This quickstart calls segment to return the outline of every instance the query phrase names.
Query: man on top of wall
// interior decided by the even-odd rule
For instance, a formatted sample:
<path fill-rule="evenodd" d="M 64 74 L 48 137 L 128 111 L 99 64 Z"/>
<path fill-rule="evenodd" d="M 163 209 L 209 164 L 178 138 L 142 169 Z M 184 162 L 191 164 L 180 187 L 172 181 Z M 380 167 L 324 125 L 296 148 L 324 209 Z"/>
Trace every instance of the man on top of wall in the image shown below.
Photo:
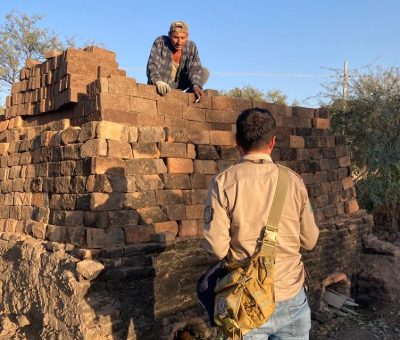
<path fill-rule="evenodd" d="M 209 71 L 201 65 L 198 51 L 194 41 L 188 40 L 189 34 L 188 25 L 182 21 L 176 21 L 171 24 L 168 36 L 163 35 L 157 38 L 153 43 L 147 65 L 147 70 L 148 84 L 152 84 L 156 85 L 158 93 L 163 96 L 169 92 L 171 88 L 176 89 L 193 92 L 198 100 L 204 95 L 203 87 L 209 76 Z"/>
<path fill-rule="evenodd" d="M 204 234 L 206 241 L 206 249 L 220 259 L 224 258 L 228 261 L 241 261 L 253 255 L 262 230 L 267 223 L 278 178 L 278 168 L 270 156 L 275 144 L 275 131 L 276 123 L 271 113 L 266 109 L 254 108 L 242 112 L 236 120 L 236 140 L 242 156 L 239 162 L 216 176 L 210 185 L 205 209 Z M 305 276 L 305 270 L 301 260 L 300 247 L 310 250 L 316 245 L 319 233 L 304 183 L 301 177 L 290 169 L 288 187 L 279 224 L 276 245 L 275 272 L 274 287 L 276 307 L 271 317 L 264 325 L 245 334 L 244 340 L 279 339 L 287 339 L 308 340 L 311 324 L 310 311 L 303 287 Z"/>

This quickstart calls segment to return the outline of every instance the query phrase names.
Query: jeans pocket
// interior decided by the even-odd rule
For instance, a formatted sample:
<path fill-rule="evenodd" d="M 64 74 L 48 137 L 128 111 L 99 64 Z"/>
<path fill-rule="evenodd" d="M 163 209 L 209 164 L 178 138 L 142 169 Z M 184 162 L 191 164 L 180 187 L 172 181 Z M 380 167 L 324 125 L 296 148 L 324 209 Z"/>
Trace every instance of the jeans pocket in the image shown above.
<path fill-rule="evenodd" d="M 311 327 L 311 311 L 309 307 L 307 297 L 303 290 L 294 300 L 292 305 L 288 307 L 288 310 L 291 321 L 292 327 L 292 336 L 302 336 L 306 334 L 310 331 Z"/>

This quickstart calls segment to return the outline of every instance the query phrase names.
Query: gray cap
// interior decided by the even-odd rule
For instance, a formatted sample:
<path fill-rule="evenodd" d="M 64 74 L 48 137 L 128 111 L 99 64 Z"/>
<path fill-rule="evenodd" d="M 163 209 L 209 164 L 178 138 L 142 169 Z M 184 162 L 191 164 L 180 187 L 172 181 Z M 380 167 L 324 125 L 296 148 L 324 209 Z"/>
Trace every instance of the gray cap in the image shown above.
<path fill-rule="evenodd" d="M 189 33 L 189 29 L 187 24 L 185 22 L 181 21 L 174 21 L 170 26 L 169 34 L 170 33 L 176 32 L 183 33 Z"/>

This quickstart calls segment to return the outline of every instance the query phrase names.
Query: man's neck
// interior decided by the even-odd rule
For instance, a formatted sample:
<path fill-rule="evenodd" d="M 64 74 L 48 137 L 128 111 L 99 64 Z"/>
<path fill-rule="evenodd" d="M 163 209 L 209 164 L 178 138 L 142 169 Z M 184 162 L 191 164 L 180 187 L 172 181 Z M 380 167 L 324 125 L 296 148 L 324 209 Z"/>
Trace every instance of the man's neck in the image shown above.
<path fill-rule="evenodd" d="M 179 64 L 182 52 L 182 50 L 177 50 L 173 51 L 172 57 L 174 62 L 175 63 Z"/>
<path fill-rule="evenodd" d="M 260 154 L 271 155 L 272 150 L 268 148 L 269 149 L 256 149 L 247 151 L 243 151 L 242 154 L 244 156 L 252 154 Z"/>

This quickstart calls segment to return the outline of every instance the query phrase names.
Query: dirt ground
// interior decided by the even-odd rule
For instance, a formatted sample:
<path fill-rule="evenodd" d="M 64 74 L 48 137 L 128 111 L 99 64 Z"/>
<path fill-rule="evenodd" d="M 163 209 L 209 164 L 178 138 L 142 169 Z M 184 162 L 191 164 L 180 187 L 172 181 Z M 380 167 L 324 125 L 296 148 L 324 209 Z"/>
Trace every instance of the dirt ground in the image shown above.
<path fill-rule="evenodd" d="M 367 309 L 363 308 L 356 310 L 357 315 L 339 316 L 334 317 L 329 321 L 323 324 L 317 321 L 312 321 L 312 329 L 310 335 L 310 340 L 331 340 L 335 339 L 339 340 L 367 340 L 378 339 L 391 340 L 400 339 L 400 309 L 399 305 L 394 303 L 379 309 Z"/>
<path fill-rule="evenodd" d="M 400 301 L 385 302 L 380 305 L 376 304 L 369 307 L 359 307 L 355 309 L 356 315 L 349 314 L 345 315 L 338 315 L 334 313 L 327 313 L 329 321 L 323 323 L 313 320 L 312 323 L 312 329 L 310 335 L 310 340 L 331 340 L 335 339 L 346 340 L 369 340 L 376 339 L 391 340 L 400 339 Z M 382 228 L 375 227 L 373 234 L 377 236 L 380 240 L 388 242 L 400 248 L 400 232 L 389 233 Z M 395 284 L 399 287 L 397 279 Z M 395 268 L 393 267 L 393 273 Z"/>

